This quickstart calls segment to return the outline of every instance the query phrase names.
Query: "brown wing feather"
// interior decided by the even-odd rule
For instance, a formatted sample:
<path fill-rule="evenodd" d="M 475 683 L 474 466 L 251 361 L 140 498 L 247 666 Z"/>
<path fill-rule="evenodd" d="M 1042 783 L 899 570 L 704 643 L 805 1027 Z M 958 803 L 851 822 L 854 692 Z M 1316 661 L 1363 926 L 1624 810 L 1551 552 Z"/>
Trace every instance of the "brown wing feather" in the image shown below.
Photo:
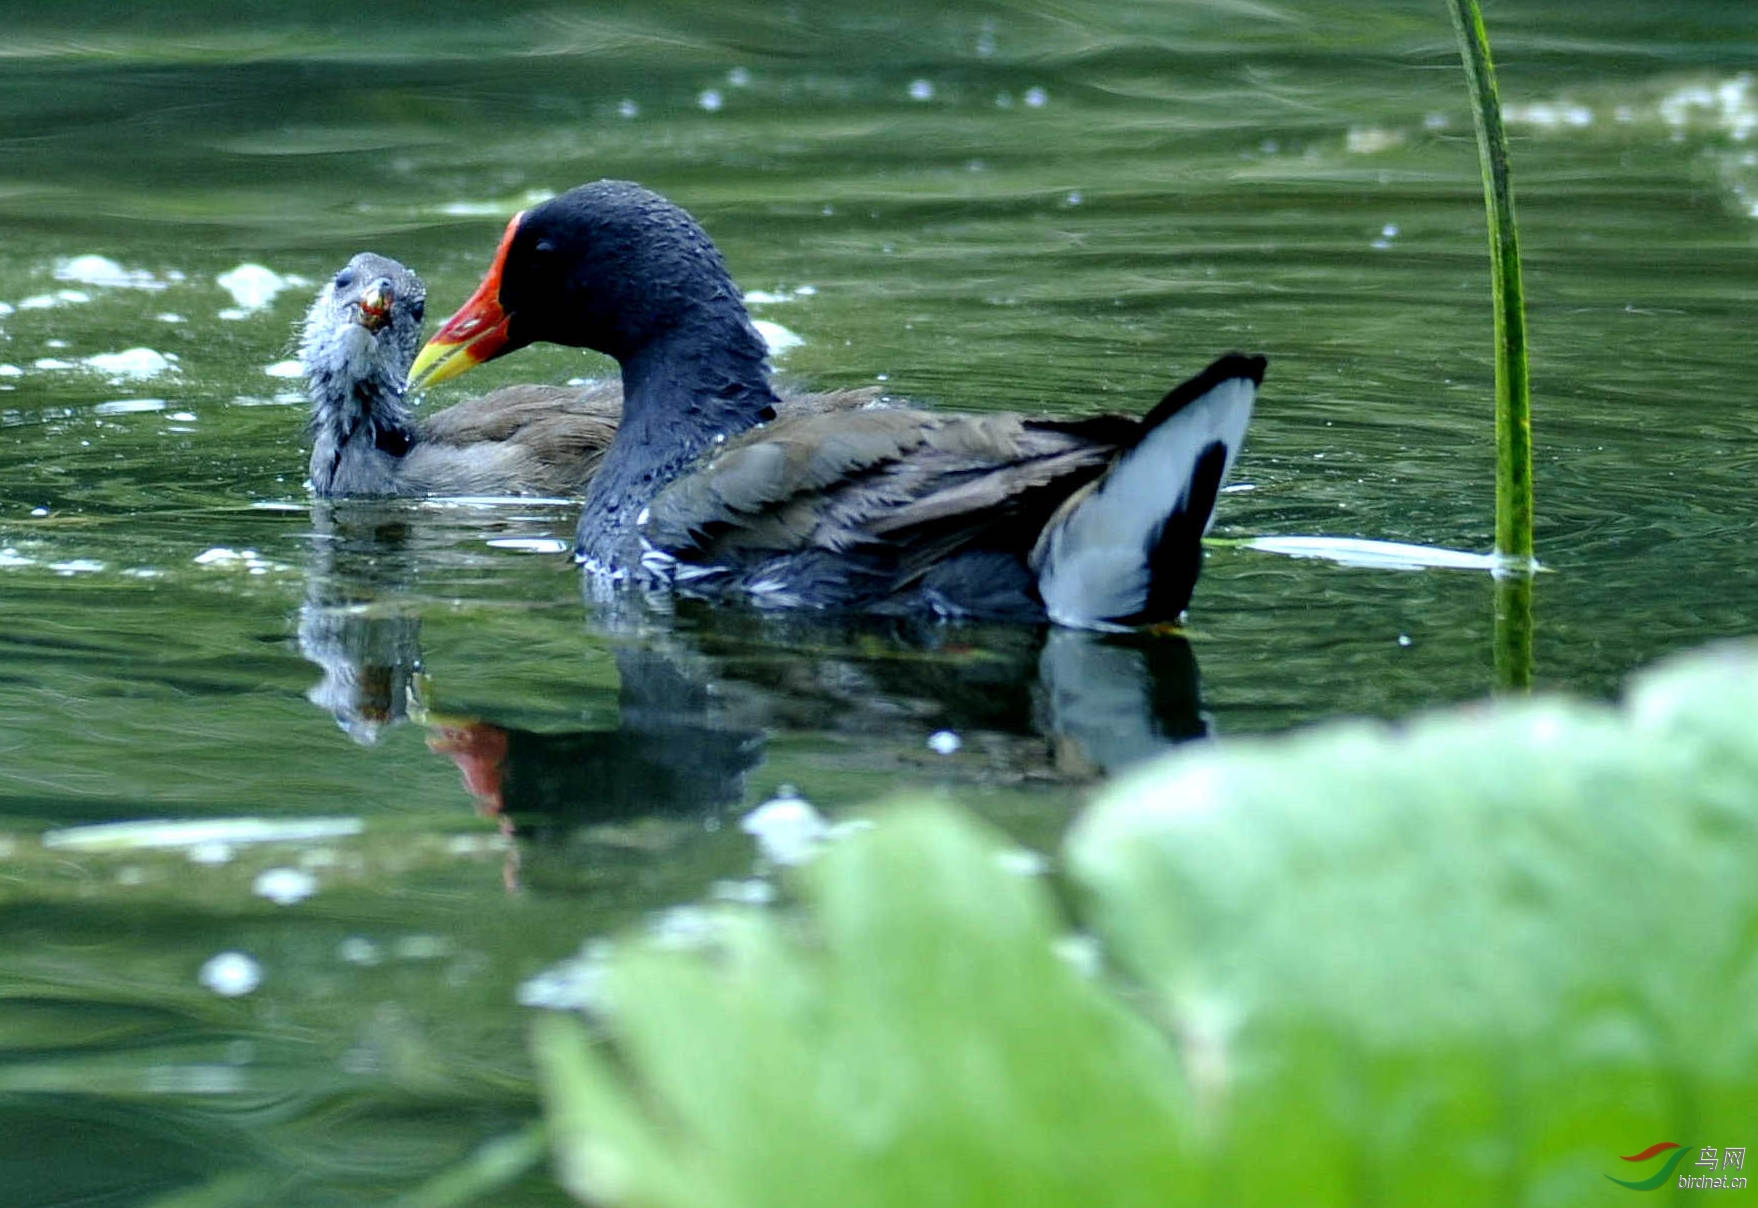
<path fill-rule="evenodd" d="M 514 385 L 456 404 L 429 417 L 421 424 L 423 455 L 405 471 L 411 481 L 420 480 L 428 492 L 461 493 L 502 492 L 554 494 L 578 494 L 596 471 L 622 417 L 620 383 L 610 379 L 577 387 Z M 776 410 L 784 417 L 857 409 L 871 404 L 880 392 L 872 388 L 804 394 L 785 398 Z"/>
<path fill-rule="evenodd" d="M 698 471 L 669 487 L 652 503 L 643 533 L 658 546 L 676 552 L 693 550 L 706 562 L 735 562 L 755 555 L 822 550 L 839 552 L 880 542 L 892 547 L 904 571 L 964 546 L 1007 515 L 1024 510 L 1047 515 L 1054 503 L 1026 502 L 1043 488 L 1066 483 L 1069 490 L 1103 468 L 1115 447 L 1092 441 L 1086 433 L 1028 422 L 1014 415 L 944 416 L 909 409 L 812 416 L 777 422 L 740 439 Z M 1029 547 L 1033 532 L 1026 532 L 1020 542 Z"/>

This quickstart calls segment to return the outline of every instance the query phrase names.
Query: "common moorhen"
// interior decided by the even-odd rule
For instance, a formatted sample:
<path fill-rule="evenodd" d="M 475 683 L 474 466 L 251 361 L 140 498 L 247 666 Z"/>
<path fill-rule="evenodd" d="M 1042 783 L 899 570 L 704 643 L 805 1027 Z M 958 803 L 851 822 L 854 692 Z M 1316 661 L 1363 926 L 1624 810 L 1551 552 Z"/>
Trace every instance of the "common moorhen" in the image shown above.
<path fill-rule="evenodd" d="M 1107 627 L 1177 620 L 1190 598 L 1217 494 L 1240 448 L 1265 365 L 1263 357 L 1229 354 L 1173 390 L 1143 418 L 1029 419 L 1010 414 L 955 415 L 908 409 L 781 417 L 767 376 L 766 351 L 716 248 L 693 218 L 663 197 L 630 182 L 601 181 L 574 189 L 512 218 L 480 287 L 423 348 L 412 369 L 411 386 L 441 381 L 537 341 L 585 347 L 609 354 L 621 364 L 625 402 L 621 426 L 587 493 L 576 536 L 576 556 L 590 573 L 616 581 L 740 598 L 767 607 L 928 608 L 940 615 L 1045 619 L 1073 626 Z"/>
<path fill-rule="evenodd" d="M 318 497 L 465 495 L 581 495 L 613 438 L 621 412 L 621 388 L 616 381 L 592 383 L 581 388 L 516 384 L 452 406 L 418 422 L 405 402 L 405 378 L 419 345 L 426 290 L 420 277 L 394 259 L 361 252 L 318 293 L 303 323 L 300 357 L 312 406 L 310 480 Z M 784 411 L 806 413 L 867 405 L 878 393 L 871 389 L 800 395 L 782 404 Z"/>

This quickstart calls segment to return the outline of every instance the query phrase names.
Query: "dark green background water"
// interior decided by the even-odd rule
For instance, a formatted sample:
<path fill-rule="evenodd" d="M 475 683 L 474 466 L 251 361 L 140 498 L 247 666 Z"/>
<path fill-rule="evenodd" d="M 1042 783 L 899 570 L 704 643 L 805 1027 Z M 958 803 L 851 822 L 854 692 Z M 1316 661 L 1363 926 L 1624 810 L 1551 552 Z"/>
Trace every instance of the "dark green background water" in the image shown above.
<path fill-rule="evenodd" d="M 569 535 L 573 508 L 555 503 L 310 511 L 297 383 L 270 376 L 316 283 L 362 247 L 401 257 L 426 275 L 436 316 L 472 288 L 507 216 L 534 196 L 604 175 L 641 179 L 697 213 L 747 289 L 791 295 L 753 310 L 804 337 L 779 363 L 788 376 L 824 386 L 872 384 L 945 408 L 1139 409 L 1225 348 L 1264 350 L 1272 369 L 1217 535 L 1322 534 L 1486 548 L 1491 516 L 1489 317 L 1479 178 L 1452 35 L 1442 3 L 841 5 L 11 4 L 0 29 L 0 300 L 87 295 L 0 316 L 0 454 L 0 1204 L 356 1204 L 398 1196 L 534 1114 L 517 987 L 594 936 L 752 876 L 757 854 L 738 813 L 790 783 L 829 814 L 903 790 L 948 787 L 1030 844 L 1050 845 L 1097 770 L 1206 725 L 1222 737 L 1355 712 L 1388 715 L 1479 696 L 1491 686 L 1492 584 L 1480 573 L 1364 570 L 1228 547 L 1212 550 L 1184 643 L 1000 630 L 895 631 L 590 607 L 560 560 L 487 542 Z M 1758 628 L 1757 421 L 1749 369 L 1758 242 L 1758 9 L 1703 3 L 1492 4 L 1488 15 L 1510 110 L 1529 289 L 1539 482 L 1538 684 L 1599 695 L 1659 653 Z M 86 823 L 235 818 L 360 820 L 354 837 L 236 846 L 224 863 L 193 861 L 189 846 L 45 846 L 43 834 Z M 520 835 L 509 843 L 444 755 L 440 721 L 508 752 L 501 786 Z M 605 373 L 584 353 L 532 349 L 438 392 Z M 215 278 L 248 261 L 305 279 L 241 318 Z M 56 280 L 56 264 L 93 253 L 151 275 L 155 290 Z M 197 972 L 223 951 L 249 953 L 265 978 L 252 995 L 217 997 Z M 165 373 L 133 380 L 78 367 L 85 357 L 143 347 L 177 358 Z M 283 908 L 251 891 L 265 869 L 305 869 L 317 893 Z M 428 725 L 396 724 L 418 663 Z M 494 1202 L 555 1202 L 539 1177 Z M 926 744 L 942 728 L 963 739 L 950 757 Z"/>

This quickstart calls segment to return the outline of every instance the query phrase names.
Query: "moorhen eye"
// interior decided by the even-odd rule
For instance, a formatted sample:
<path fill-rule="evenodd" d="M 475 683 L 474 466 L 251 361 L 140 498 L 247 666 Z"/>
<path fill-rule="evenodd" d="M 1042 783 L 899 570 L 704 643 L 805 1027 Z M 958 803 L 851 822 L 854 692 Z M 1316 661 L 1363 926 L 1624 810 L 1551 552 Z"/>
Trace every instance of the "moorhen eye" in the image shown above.
<path fill-rule="evenodd" d="M 411 301 L 409 309 L 414 320 L 419 323 L 423 320 L 425 311 L 425 302 L 424 298 L 418 297 Z"/>
<path fill-rule="evenodd" d="M 339 290 L 346 290 L 354 283 L 355 275 L 353 268 L 345 268 L 336 273 L 334 279 L 334 287 Z"/>

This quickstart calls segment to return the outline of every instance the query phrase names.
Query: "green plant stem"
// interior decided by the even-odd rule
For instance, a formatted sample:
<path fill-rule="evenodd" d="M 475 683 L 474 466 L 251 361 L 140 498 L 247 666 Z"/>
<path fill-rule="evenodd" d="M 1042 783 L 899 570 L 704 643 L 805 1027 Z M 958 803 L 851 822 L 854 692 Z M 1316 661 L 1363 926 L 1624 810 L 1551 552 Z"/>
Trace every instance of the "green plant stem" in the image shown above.
<path fill-rule="evenodd" d="M 1499 575 L 1495 581 L 1495 632 L 1494 636 L 1495 686 L 1499 691 L 1519 693 L 1529 692 L 1532 686 L 1534 669 L 1533 613 L 1534 576 L 1529 574 Z"/>
<path fill-rule="evenodd" d="M 1497 472 L 1495 547 L 1508 573 L 1529 574 L 1535 567 L 1533 552 L 1533 494 L 1528 357 L 1521 270 L 1507 146 L 1486 30 L 1476 0 L 1448 0 L 1471 93 L 1484 186 L 1491 255 L 1496 347 L 1495 353 Z"/>

